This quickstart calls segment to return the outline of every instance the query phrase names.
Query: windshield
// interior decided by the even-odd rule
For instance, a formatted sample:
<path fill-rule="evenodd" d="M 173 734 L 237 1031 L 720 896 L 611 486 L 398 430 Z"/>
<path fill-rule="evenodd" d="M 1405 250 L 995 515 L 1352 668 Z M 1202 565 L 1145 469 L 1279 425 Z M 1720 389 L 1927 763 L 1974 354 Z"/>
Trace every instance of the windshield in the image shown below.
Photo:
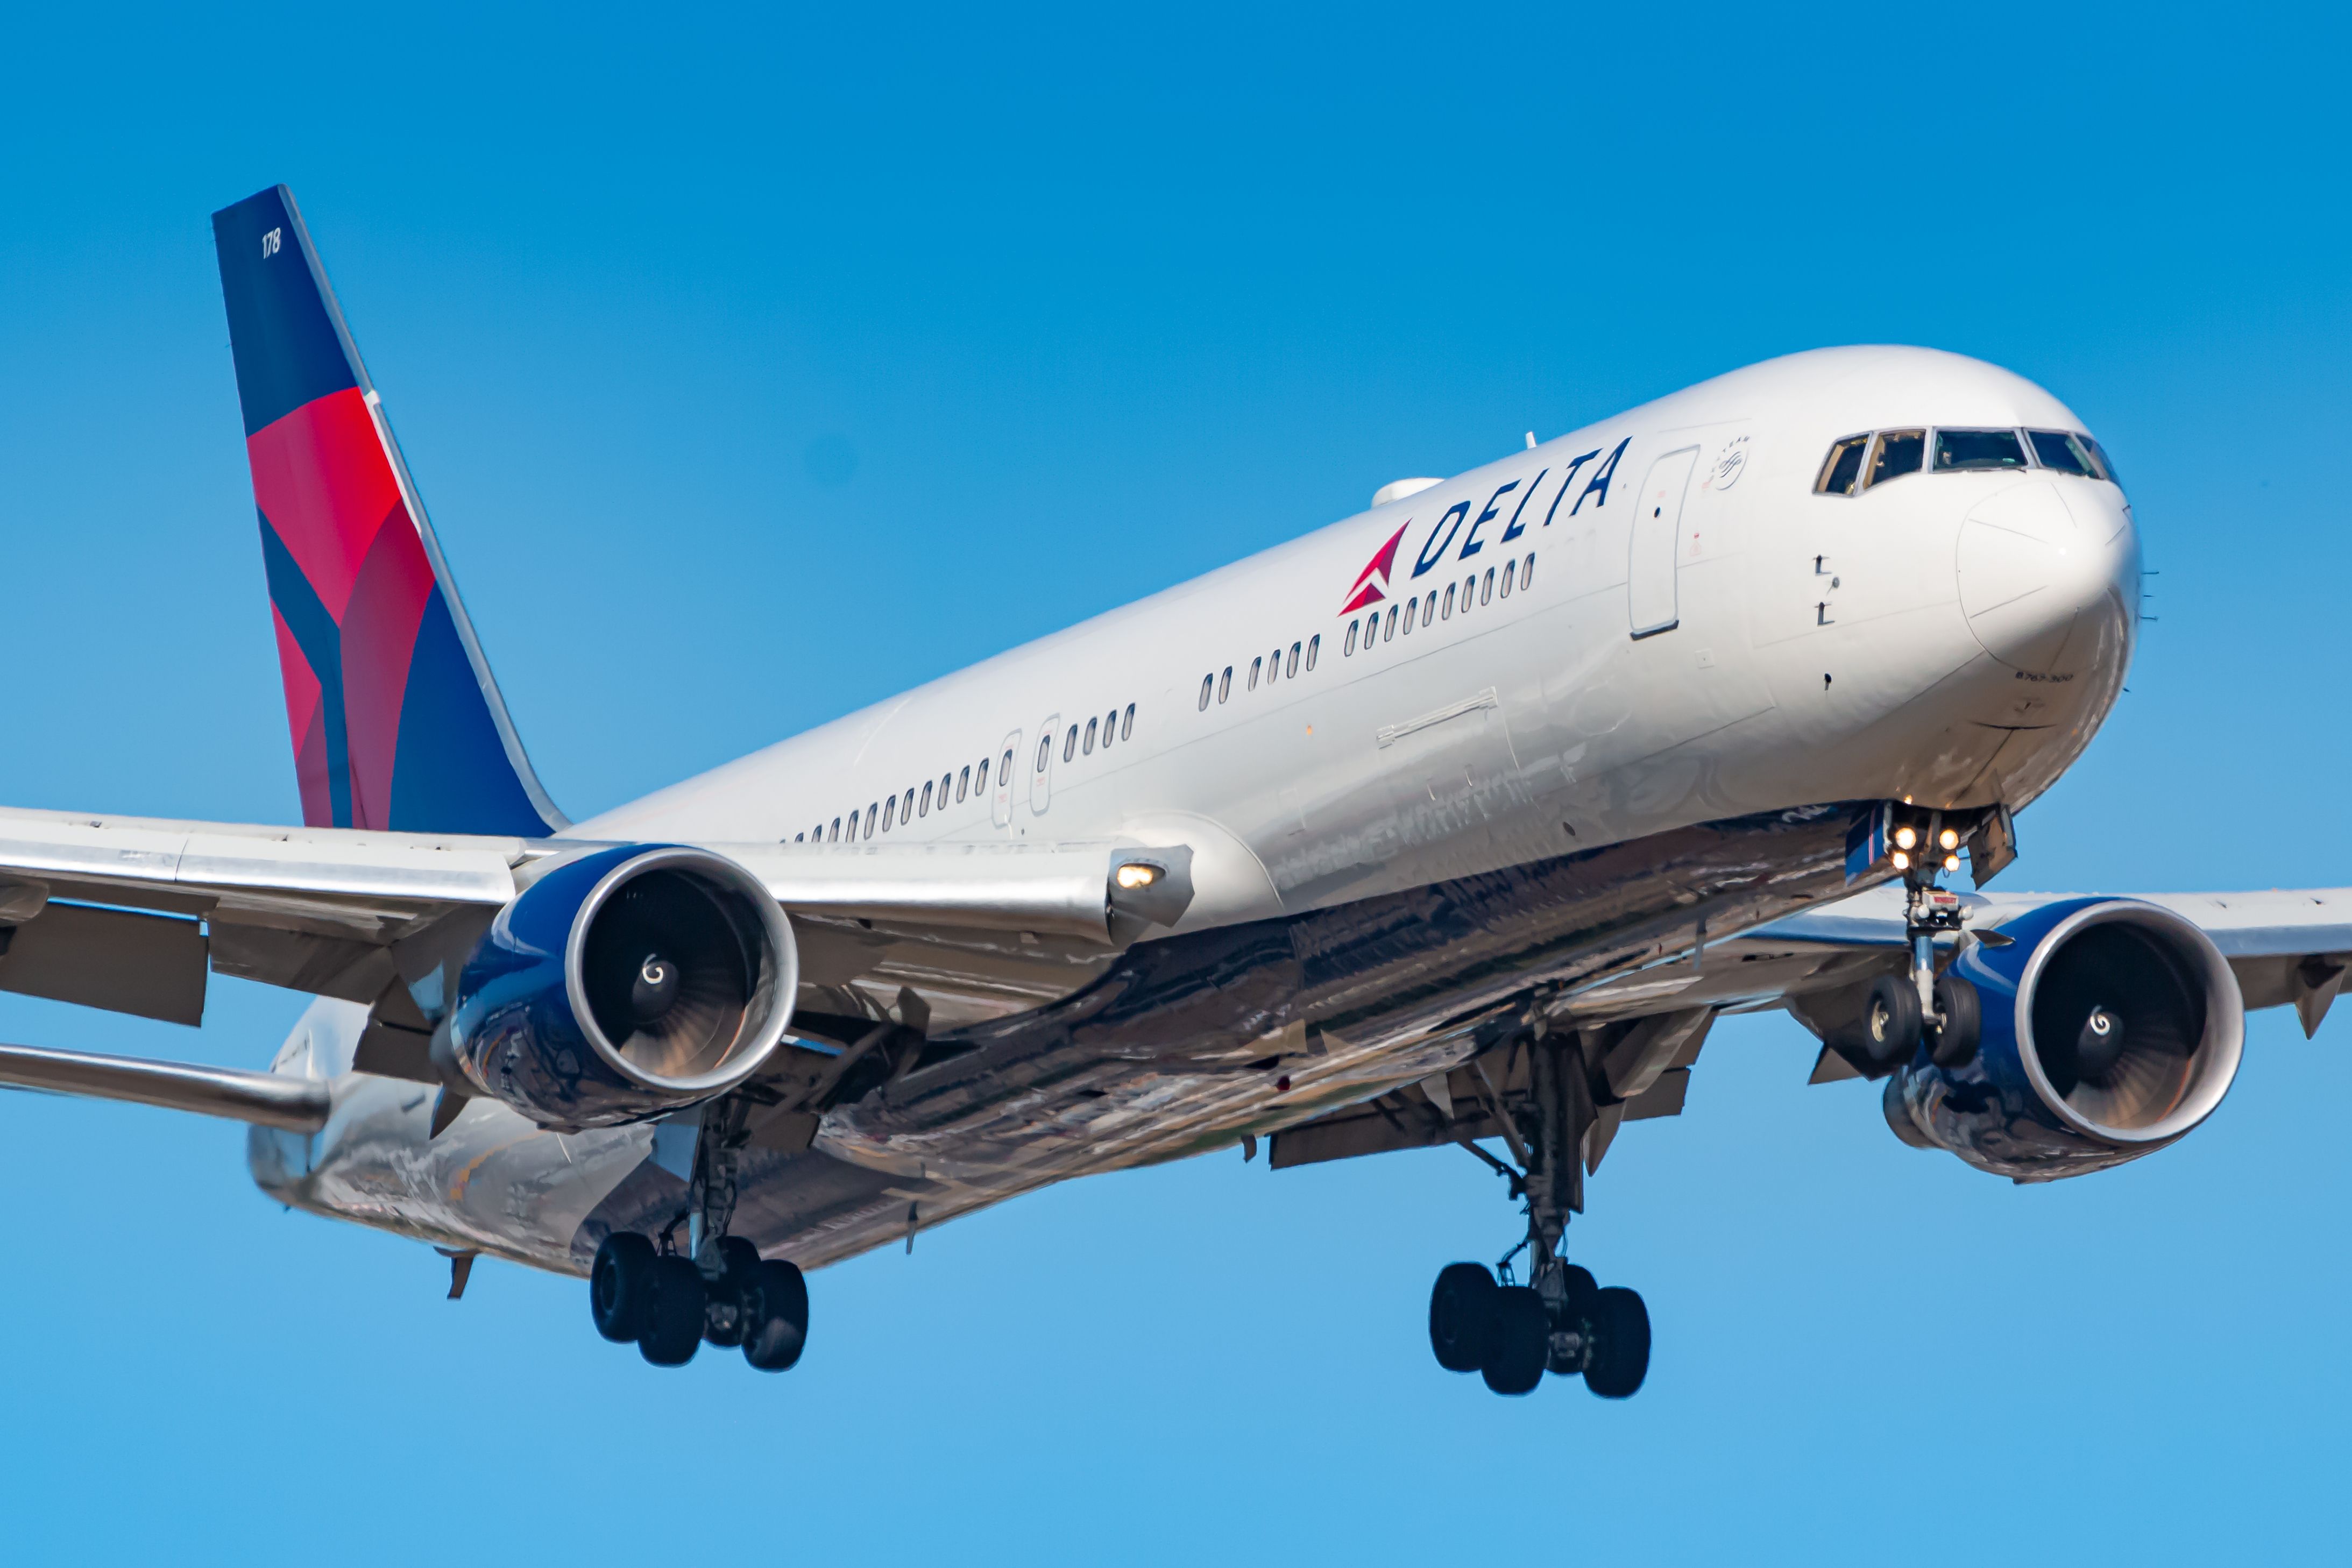
<path fill-rule="evenodd" d="M 1936 436 L 1934 467 L 1937 472 L 2018 469 L 2028 465 L 2022 444 L 2014 430 L 1938 430 Z"/>

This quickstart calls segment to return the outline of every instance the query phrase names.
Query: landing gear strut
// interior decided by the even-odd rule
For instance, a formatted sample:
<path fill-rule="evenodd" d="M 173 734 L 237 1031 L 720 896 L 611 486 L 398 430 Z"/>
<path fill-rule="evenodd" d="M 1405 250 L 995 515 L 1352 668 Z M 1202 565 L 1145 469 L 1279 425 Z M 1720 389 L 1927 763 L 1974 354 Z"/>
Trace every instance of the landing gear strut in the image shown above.
<path fill-rule="evenodd" d="M 800 1270 L 787 1260 L 763 1260 L 750 1240 L 727 1233 L 736 1204 L 736 1170 L 741 1146 L 742 1108 L 723 1101 L 709 1108 L 696 1146 L 688 1205 L 656 1239 L 630 1231 L 613 1232 L 600 1246 L 590 1272 L 590 1305 L 597 1332 L 611 1342 L 636 1343 L 645 1360 L 656 1365 L 677 1366 L 690 1362 L 700 1343 L 740 1348 L 747 1363 L 761 1371 L 783 1371 L 797 1364 L 805 1342 L 809 1312 L 807 1290 Z M 686 1256 L 676 1252 L 674 1237 L 680 1219 L 688 1223 L 689 1249 Z"/>
<path fill-rule="evenodd" d="M 1439 1365 L 1458 1373 L 1477 1372 L 1495 1393 L 1519 1396 L 1533 1391 L 1547 1371 L 1564 1376 L 1582 1375 L 1591 1392 L 1605 1397 L 1624 1398 L 1642 1386 L 1649 1361 L 1650 1324 L 1641 1296 L 1627 1288 L 1600 1288 L 1589 1270 L 1567 1261 L 1561 1247 L 1570 1216 L 1583 1209 L 1584 1143 L 1597 1113 L 1579 1037 L 1553 1035 L 1538 1016 L 1526 1039 L 1533 1106 L 1525 1127 L 1518 1126 L 1481 1067 L 1491 1113 L 1522 1166 L 1515 1168 L 1465 1144 L 1510 1179 L 1513 1197 L 1526 1199 L 1528 1235 L 1491 1270 L 1478 1263 L 1454 1263 L 1440 1272 L 1429 1305 L 1431 1343 Z M 1527 1252 L 1528 1282 L 1517 1283 L 1513 1261 Z"/>
<path fill-rule="evenodd" d="M 1872 987 L 1865 1008 L 1865 1051 L 1880 1068 L 1892 1069 L 1909 1062 L 1923 1043 L 1935 1064 L 1950 1070 L 1964 1066 L 1976 1055 L 1980 1030 L 1980 1006 L 1975 988 L 1964 979 L 1937 971 L 1936 938 L 1962 931 L 1965 911 L 1958 895 L 1936 885 L 1938 873 L 1958 870 L 1961 832 L 1945 825 L 1940 813 L 1929 812 L 1924 823 L 1902 823 L 1892 830 L 1892 863 L 1903 874 L 1906 891 L 1906 942 L 1909 958 L 1906 974 L 1882 976 Z"/>

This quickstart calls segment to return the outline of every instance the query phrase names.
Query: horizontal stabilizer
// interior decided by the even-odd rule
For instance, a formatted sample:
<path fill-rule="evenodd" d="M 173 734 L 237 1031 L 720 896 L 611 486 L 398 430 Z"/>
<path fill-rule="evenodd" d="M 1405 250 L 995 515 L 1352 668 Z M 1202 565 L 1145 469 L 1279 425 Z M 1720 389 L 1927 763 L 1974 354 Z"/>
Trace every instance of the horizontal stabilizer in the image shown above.
<path fill-rule="evenodd" d="M 324 1126 L 331 1113 L 329 1088 L 320 1081 L 268 1073 L 0 1043 L 0 1085 L 140 1103 L 236 1120 L 300 1134 L 315 1133 Z"/>

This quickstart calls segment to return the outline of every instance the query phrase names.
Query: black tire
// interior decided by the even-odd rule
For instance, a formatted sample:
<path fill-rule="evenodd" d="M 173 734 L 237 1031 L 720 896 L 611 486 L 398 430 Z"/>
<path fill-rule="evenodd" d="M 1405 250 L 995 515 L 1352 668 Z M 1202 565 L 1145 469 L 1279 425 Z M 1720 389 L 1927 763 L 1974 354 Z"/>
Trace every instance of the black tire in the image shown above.
<path fill-rule="evenodd" d="M 1598 1396 L 1624 1399 L 1638 1391 L 1645 1378 L 1651 1351 L 1651 1329 L 1645 1305 L 1636 1291 L 1622 1287 L 1609 1287 L 1597 1292 L 1591 1322 L 1594 1336 L 1587 1359 L 1585 1377 L 1589 1389 Z"/>
<path fill-rule="evenodd" d="M 589 1275 L 592 1316 L 599 1334 L 612 1343 L 632 1343 L 639 1339 L 649 1319 L 654 1286 L 655 1247 L 647 1238 L 633 1232 L 614 1232 L 601 1243 Z"/>
<path fill-rule="evenodd" d="M 682 1366 L 692 1359 L 700 1343 L 704 1327 L 706 1291 L 702 1275 L 691 1260 L 673 1255 L 656 1258 L 653 1276 L 655 1282 L 648 1322 L 639 1341 L 640 1353 L 647 1363 L 662 1366 Z"/>
<path fill-rule="evenodd" d="M 1930 1059 L 1939 1067 L 1953 1071 L 1964 1067 L 1976 1057 L 1981 1034 L 1981 1001 L 1976 988 L 1968 979 L 1948 974 L 1937 980 L 1934 992 L 1937 1009 L 1944 1019 L 1930 1043 Z"/>
<path fill-rule="evenodd" d="M 716 1245 L 722 1261 L 721 1278 L 716 1283 L 705 1282 L 708 1293 L 703 1337 L 706 1343 L 729 1349 L 742 1343 L 753 1320 L 750 1297 L 755 1287 L 761 1260 L 756 1247 L 743 1238 L 730 1236 L 719 1238 Z"/>
<path fill-rule="evenodd" d="M 799 1360 L 805 1346 L 809 1315 L 808 1293 L 801 1270 L 786 1260 L 760 1262 L 749 1299 L 750 1311 L 741 1347 L 747 1363 L 756 1369 L 771 1372 L 789 1371 Z"/>
<path fill-rule="evenodd" d="M 1561 1326 L 1583 1333 L 1591 1316 L 1599 1288 L 1591 1273 L 1579 1265 L 1563 1265 L 1565 1290 L 1560 1313 Z M 1582 1372 L 1584 1352 L 1580 1348 L 1573 1356 L 1564 1357 L 1555 1351 L 1548 1354 L 1548 1369 L 1560 1375 L 1576 1375 Z"/>
<path fill-rule="evenodd" d="M 1549 1352 L 1550 1322 L 1540 1296 L 1532 1287 L 1512 1286 L 1496 1289 L 1487 1353 L 1481 1369 L 1486 1386 L 1496 1394 L 1523 1396 L 1538 1385 L 1545 1372 Z"/>
<path fill-rule="evenodd" d="M 1908 1061 L 1915 1055 L 1922 1038 L 1923 1017 L 1916 988 L 1908 976 L 1885 975 L 1874 981 L 1870 988 L 1864 1016 L 1864 1047 L 1873 1061 L 1882 1067 L 1895 1067 Z"/>
<path fill-rule="evenodd" d="M 1465 1373 L 1478 1371 L 1484 1360 L 1491 1329 L 1493 1302 L 1497 1288 L 1492 1274 L 1481 1264 L 1459 1261 L 1442 1270 L 1433 1287 L 1429 1309 L 1429 1326 L 1432 1347 L 1438 1364 L 1449 1372 Z"/>

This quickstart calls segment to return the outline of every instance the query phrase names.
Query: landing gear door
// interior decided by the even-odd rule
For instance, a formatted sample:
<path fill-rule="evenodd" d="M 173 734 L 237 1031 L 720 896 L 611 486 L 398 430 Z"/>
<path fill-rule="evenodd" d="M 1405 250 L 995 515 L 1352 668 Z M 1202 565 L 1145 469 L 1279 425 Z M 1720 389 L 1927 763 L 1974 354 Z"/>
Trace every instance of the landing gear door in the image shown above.
<path fill-rule="evenodd" d="M 1012 823 L 1014 803 L 1015 769 L 1019 763 L 1023 733 L 1016 729 L 1003 738 L 1000 756 L 996 760 L 996 777 L 992 812 L 993 825 L 1000 829 L 1008 828 Z"/>
<path fill-rule="evenodd" d="M 1060 721 L 1058 713 L 1043 720 L 1039 730 L 1034 757 L 1030 759 L 1029 797 L 1033 814 L 1044 814 L 1050 802 L 1054 750 Z"/>
<path fill-rule="evenodd" d="M 1631 635 L 1637 639 L 1673 630 L 1679 619 L 1676 581 L 1677 549 L 1685 497 L 1700 448 L 1693 444 L 1659 456 L 1651 464 L 1642 487 L 1633 528 L 1629 570 L 1629 612 Z"/>

